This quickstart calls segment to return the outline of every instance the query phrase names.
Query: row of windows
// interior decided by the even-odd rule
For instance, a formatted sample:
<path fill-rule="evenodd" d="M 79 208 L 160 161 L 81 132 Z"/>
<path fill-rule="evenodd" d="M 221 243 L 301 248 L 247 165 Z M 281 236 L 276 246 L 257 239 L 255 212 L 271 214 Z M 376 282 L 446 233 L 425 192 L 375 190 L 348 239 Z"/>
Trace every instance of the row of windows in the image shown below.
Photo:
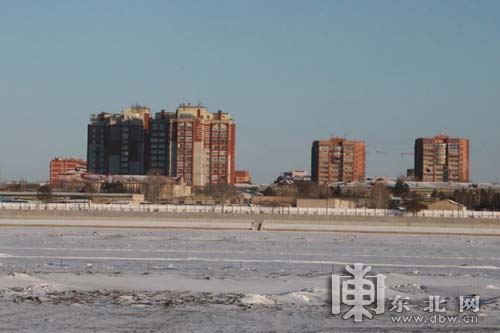
<path fill-rule="evenodd" d="M 151 155 L 151 160 L 154 161 L 165 161 L 166 159 L 165 157 L 167 156 L 157 156 L 153 155 L 152 157 Z"/>
<path fill-rule="evenodd" d="M 212 152 L 213 157 L 215 155 L 219 155 L 224 156 L 228 153 L 225 151 L 215 151 L 217 150 L 213 151 Z"/>
<path fill-rule="evenodd" d="M 212 157 L 212 162 L 224 162 L 225 164 L 226 160 L 226 157 L 219 157 L 221 158 L 216 157 Z"/>
<path fill-rule="evenodd" d="M 166 151 L 165 150 L 161 150 L 153 149 L 151 151 L 151 155 L 158 155 L 162 156 L 166 155 Z"/>
<path fill-rule="evenodd" d="M 166 144 L 162 143 L 158 144 L 157 143 L 153 143 L 152 145 L 151 143 L 151 149 L 166 149 Z"/>
<path fill-rule="evenodd" d="M 226 171 L 224 169 L 216 170 L 212 169 L 211 172 L 211 174 L 215 174 L 224 175 L 226 174 Z"/>
<path fill-rule="evenodd" d="M 220 169 L 222 171 L 226 170 L 226 163 L 223 163 L 219 164 L 213 164 L 211 165 L 211 169 L 215 170 L 216 169 Z"/>
<path fill-rule="evenodd" d="M 214 138 L 219 137 L 223 138 L 227 137 L 227 133 L 223 132 L 212 132 L 212 137 Z"/>
<path fill-rule="evenodd" d="M 160 138 L 152 137 L 151 139 L 151 143 L 164 143 L 166 141 L 165 138 Z"/>
<path fill-rule="evenodd" d="M 177 134 L 178 137 L 192 137 L 193 134 L 192 131 L 183 131 L 179 130 Z"/>
<path fill-rule="evenodd" d="M 192 153 L 192 149 L 179 149 L 181 150 L 177 150 L 177 155 L 180 156 L 186 154 L 191 155 Z"/>
<path fill-rule="evenodd" d="M 152 129 L 153 130 L 158 131 L 162 130 L 166 130 L 167 129 L 167 125 L 165 124 L 161 124 L 153 123 L 151 127 Z"/>
<path fill-rule="evenodd" d="M 227 130 L 227 125 L 225 124 L 216 124 L 212 126 L 212 130 L 216 130 L 215 131 L 220 129 L 220 130 L 224 131 L 222 130 Z"/>
<path fill-rule="evenodd" d="M 179 122 L 181 123 L 178 123 L 178 130 L 179 128 L 182 129 L 192 129 L 193 126 L 192 123 L 188 122 L 187 123 L 183 122 Z"/>

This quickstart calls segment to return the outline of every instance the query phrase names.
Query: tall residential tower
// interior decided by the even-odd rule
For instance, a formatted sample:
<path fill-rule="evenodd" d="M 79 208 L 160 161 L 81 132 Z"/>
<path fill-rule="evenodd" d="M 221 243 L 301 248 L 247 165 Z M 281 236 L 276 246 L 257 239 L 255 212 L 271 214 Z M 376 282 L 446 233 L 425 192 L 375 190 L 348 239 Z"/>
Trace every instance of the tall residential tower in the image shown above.
<path fill-rule="evenodd" d="M 451 138 L 446 135 L 442 134 L 431 138 L 418 138 L 415 142 L 415 150 L 414 171 L 415 179 L 419 181 L 438 182 L 469 182 L 469 140 L 462 138 Z"/>
<path fill-rule="evenodd" d="M 150 112 L 148 108 L 139 106 L 135 106 L 124 110 L 118 114 L 101 113 L 92 115 L 88 130 L 87 153 L 88 171 L 100 174 L 124 174 L 139 175 L 144 174 L 148 167 L 148 155 L 147 138 L 149 127 Z"/>
<path fill-rule="evenodd" d="M 365 177 L 365 143 L 361 141 L 350 141 L 343 138 L 336 137 L 329 140 L 313 142 L 311 158 L 311 180 L 317 183 L 341 182 L 362 181 Z"/>
<path fill-rule="evenodd" d="M 220 112 L 210 114 L 205 106 L 193 106 L 181 104 L 178 108 L 170 123 L 170 158 L 171 164 L 170 171 L 172 176 L 182 176 L 188 184 L 195 186 L 204 186 L 208 184 L 227 183 L 232 184 L 234 180 L 235 160 L 235 123 L 229 114 Z"/>

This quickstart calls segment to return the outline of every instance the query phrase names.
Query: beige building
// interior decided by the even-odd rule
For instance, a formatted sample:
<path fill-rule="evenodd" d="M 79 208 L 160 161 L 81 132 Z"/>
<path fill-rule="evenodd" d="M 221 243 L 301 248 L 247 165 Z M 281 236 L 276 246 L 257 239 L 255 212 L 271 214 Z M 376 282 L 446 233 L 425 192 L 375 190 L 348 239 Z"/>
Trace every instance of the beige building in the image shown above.
<path fill-rule="evenodd" d="M 298 208 L 336 208 L 349 209 L 358 207 L 354 201 L 331 198 L 329 199 L 297 199 L 296 206 Z"/>
<path fill-rule="evenodd" d="M 435 202 L 428 205 L 427 210 L 446 210 L 461 211 L 465 211 L 467 210 L 466 206 L 449 199 L 443 199 L 445 200 L 440 200 Z"/>

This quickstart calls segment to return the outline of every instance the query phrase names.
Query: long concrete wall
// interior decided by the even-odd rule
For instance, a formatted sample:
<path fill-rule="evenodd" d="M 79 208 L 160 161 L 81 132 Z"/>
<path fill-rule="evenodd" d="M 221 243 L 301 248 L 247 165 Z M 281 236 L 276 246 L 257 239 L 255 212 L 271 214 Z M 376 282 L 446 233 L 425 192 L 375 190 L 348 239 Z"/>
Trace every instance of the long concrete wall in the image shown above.
<path fill-rule="evenodd" d="M 354 225 L 369 226 L 393 226 L 416 227 L 430 226 L 441 227 L 496 228 L 500 228 L 500 220 L 465 218 L 454 219 L 450 218 L 401 217 L 388 216 L 384 217 L 354 216 L 316 216 L 298 215 L 252 214 L 206 213 L 177 213 L 155 212 L 128 212 L 106 211 L 44 211 L 0 210 L 0 220 L 11 219 L 76 219 L 91 220 L 95 219 L 144 221 L 165 220 L 187 222 L 193 220 L 199 220 L 209 222 L 240 223 L 244 222 L 261 222 L 279 224 L 303 224 L 350 226 Z"/>

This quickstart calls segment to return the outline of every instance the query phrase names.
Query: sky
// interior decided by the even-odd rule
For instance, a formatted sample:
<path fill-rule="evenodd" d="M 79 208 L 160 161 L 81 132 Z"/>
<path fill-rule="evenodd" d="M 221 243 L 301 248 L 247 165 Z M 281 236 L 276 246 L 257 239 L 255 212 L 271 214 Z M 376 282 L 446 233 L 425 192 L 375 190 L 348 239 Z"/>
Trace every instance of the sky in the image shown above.
<path fill-rule="evenodd" d="M 275 1 L 253 0 L 173 1 L 77 0 L 29 1 L 2 1 L 0 20 L 0 178 L 5 179 L 46 180 L 48 176 L 50 159 L 56 156 L 86 156 L 86 127 L 92 113 L 106 112 L 115 113 L 133 104 L 148 105 L 154 113 L 164 109 L 173 112 L 180 103 L 201 103 L 214 112 L 220 109 L 231 114 L 237 123 L 236 168 L 250 170 L 256 183 L 271 182 L 284 170 L 310 169 L 311 141 L 337 136 L 366 141 L 367 148 L 367 176 L 399 176 L 413 165 L 413 157 L 400 153 L 413 151 L 414 138 L 443 134 L 471 139 L 471 177 L 473 181 L 498 181 L 500 177 L 500 0 L 462 0 L 344 0 Z"/>

